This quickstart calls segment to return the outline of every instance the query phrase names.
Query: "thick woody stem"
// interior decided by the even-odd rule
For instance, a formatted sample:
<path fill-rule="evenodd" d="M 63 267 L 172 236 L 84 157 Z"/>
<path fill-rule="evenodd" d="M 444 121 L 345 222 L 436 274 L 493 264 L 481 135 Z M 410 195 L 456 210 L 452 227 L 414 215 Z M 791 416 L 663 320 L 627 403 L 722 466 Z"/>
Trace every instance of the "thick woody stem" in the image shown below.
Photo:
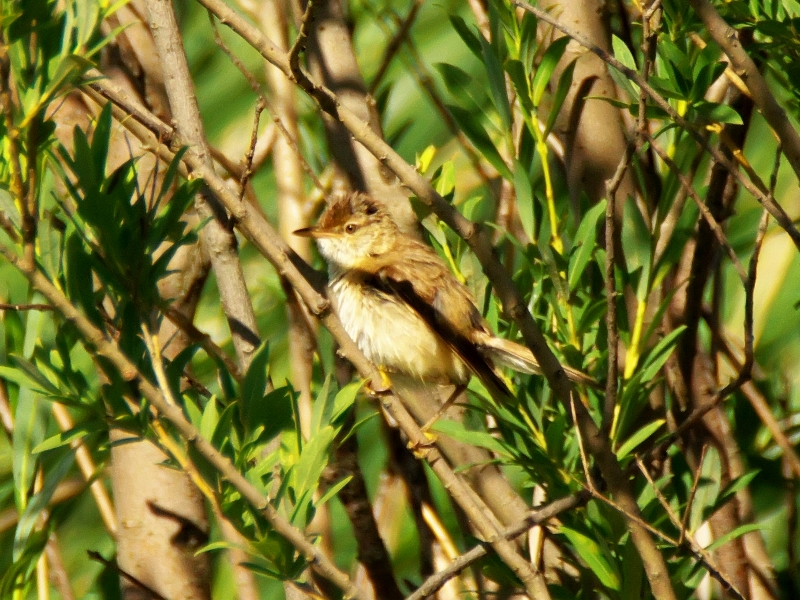
<path fill-rule="evenodd" d="M 255 316 L 236 250 L 236 241 L 224 210 L 218 206 L 211 196 L 204 192 L 197 195 L 196 207 L 202 219 L 211 219 L 200 232 L 203 243 L 207 247 L 220 292 L 220 297 L 230 326 L 232 337 L 240 364 L 245 371 L 259 342 Z M 149 23 L 164 72 L 165 86 L 176 125 L 176 131 L 189 150 L 206 169 L 213 169 L 213 161 L 206 141 L 190 74 L 172 5 L 168 0 L 153 0 L 147 3 Z"/>

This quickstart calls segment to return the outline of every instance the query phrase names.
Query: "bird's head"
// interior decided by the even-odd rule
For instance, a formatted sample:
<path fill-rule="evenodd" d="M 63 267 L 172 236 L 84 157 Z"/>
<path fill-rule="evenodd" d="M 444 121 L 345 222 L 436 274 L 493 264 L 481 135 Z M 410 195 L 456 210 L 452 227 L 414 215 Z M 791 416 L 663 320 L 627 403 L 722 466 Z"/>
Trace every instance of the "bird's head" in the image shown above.
<path fill-rule="evenodd" d="M 295 231 L 295 235 L 314 238 L 317 242 L 320 252 L 329 264 L 342 270 L 359 269 L 369 270 L 369 265 L 373 264 L 394 246 L 399 230 L 386 207 L 363 193 L 351 193 L 328 206 L 321 216 L 316 226 L 306 228 Z"/>

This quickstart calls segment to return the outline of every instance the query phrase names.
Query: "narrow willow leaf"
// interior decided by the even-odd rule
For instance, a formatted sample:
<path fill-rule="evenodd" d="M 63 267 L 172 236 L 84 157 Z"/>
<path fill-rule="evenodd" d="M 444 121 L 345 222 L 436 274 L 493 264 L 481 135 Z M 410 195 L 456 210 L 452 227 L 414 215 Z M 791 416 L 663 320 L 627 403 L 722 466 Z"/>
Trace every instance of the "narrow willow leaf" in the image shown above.
<path fill-rule="evenodd" d="M 649 352 L 642 368 L 643 370 L 642 381 L 645 383 L 651 380 L 661 368 L 669 357 L 677 344 L 679 336 L 684 332 L 686 326 L 680 326 L 661 339 L 655 347 Z"/>
<path fill-rule="evenodd" d="M 353 479 L 353 475 L 351 475 L 344 478 L 329 488 L 314 504 L 316 508 L 321 507 L 337 494 L 342 489 Z"/>
<path fill-rule="evenodd" d="M 534 201 L 533 191 L 527 171 L 519 162 L 515 160 L 514 165 L 514 183 L 517 201 L 517 206 L 522 226 L 525 233 L 530 240 L 535 240 L 535 226 Z"/>
<path fill-rule="evenodd" d="M 754 523 L 742 525 L 728 532 L 704 549 L 708 552 L 712 552 L 731 541 L 748 533 L 754 531 L 758 531 L 763 529 L 763 525 Z"/>
<path fill-rule="evenodd" d="M 511 127 L 511 111 L 506 90 L 504 73 L 496 54 L 491 44 L 481 36 L 479 40 L 481 44 L 483 61 L 487 72 L 490 91 L 495 107 L 501 119 L 504 128 L 507 130 Z"/>
<path fill-rule="evenodd" d="M 481 58 L 481 44 L 478 38 L 478 34 L 474 33 L 465 22 L 463 18 L 457 15 L 450 15 L 449 19 L 453 27 L 470 50 L 479 58 Z"/>
<path fill-rule="evenodd" d="M 577 531 L 564 526 L 559 529 L 569 540 L 577 552 L 604 586 L 612 590 L 619 591 L 621 586 L 621 579 L 615 564 L 610 557 L 606 555 L 601 547 L 596 541 Z"/>
<path fill-rule="evenodd" d="M 617 458 L 621 460 L 632 453 L 633 450 L 650 437 L 665 423 L 664 419 L 658 419 L 640 429 L 625 441 L 616 452 Z"/>
<path fill-rule="evenodd" d="M 452 105 L 447 105 L 448 110 L 450 111 L 457 123 L 464 133 L 488 162 L 507 180 L 512 180 L 513 176 L 494 144 L 480 122 L 480 117 L 458 106 Z"/>
<path fill-rule="evenodd" d="M 250 427 L 252 416 L 257 410 L 257 403 L 261 403 L 264 397 L 267 381 L 267 372 L 269 361 L 269 341 L 264 341 L 255 353 L 242 382 L 241 391 L 241 415 L 243 423 L 246 429 Z"/>
<path fill-rule="evenodd" d="M 574 291 L 579 281 L 581 276 L 589 262 L 596 245 L 597 224 L 604 215 L 606 207 L 606 200 L 604 199 L 590 209 L 583 217 L 576 233 L 570 260 L 568 284 L 570 291 Z"/>
<path fill-rule="evenodd" d="M 41 513 L 47 506 L 58 485 L 66 475 L 73 463 L 74 451 L 68 450 L 56 463 L 53 467 L 45 473 L 42 489 L 30 499 L 25 510 L 19 520 L 14 537 L 13 559 L 18 560 L 25 547 L 28 538 L 39 520 Z"/>
<path fill-rule="evenodd" d="M 576 63 L 573 60 L 562 73 L 559 79 L 556 91 L 554 95 L 550 112 L 547 118 L 544 134 L 545 138 L 551 132 L 557 118 L 565 101 L 572 83 L 573 75 Z"/>
<path fill-rule="evenodd" d="M 571 40 L 567 35 L 554 41 L 546 50 L 538 67 L 534 75 L 531 87 L 531 97 L 534 106 L 538 107 L 552 75 L 556 67 L 564 54 L 567 46 Z"/>
<path fill-rule="evenodd" d="M 484 448 L 502 455 L 508 455 L 508 449 L 498 440 L 491 435 L 487 433 L 479 431 L 468 430 L 460 423 L 451 420 L 443 419 L 438 421 L 433 425 L 432 429 L 451 438 L 469 445 L 480 447 Z"/>

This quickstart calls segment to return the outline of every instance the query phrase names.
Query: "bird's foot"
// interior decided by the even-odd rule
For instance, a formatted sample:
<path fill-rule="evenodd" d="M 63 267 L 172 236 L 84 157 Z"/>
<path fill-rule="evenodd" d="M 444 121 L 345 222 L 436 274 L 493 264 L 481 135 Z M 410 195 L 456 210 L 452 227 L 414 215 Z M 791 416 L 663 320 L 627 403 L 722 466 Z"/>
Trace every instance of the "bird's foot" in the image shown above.
<path fill-rule="evenodd" d="M 378 366 L 377 371 L 379 375 L 379 381 L 374 383 L 372 377 L 365 382 L 365 390 L 367 394 L 377 397 L 384 395 L 390 392 L 392 387 L 392 383 L 386 371 Z"/>

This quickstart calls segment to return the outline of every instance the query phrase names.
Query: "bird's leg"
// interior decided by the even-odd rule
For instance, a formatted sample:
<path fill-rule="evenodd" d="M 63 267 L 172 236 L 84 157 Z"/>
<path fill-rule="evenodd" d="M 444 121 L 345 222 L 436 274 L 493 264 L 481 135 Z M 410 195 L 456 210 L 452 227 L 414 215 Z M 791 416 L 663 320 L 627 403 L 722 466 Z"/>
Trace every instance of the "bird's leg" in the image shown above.
<path fill-rule="evenodd" d="M 468 387 L 463 384 L 457 384 L 449 397 L 436 412 L 421 428 L 422 432 L 427 434 L 428 429 L 433 426 L 444 413 Z"/>
<path fill-rule="evenodd" d="M 365 391 L 370 395 L 376 397 L 391 391 L 392 383 L 388 373 L 381 367 L 377 367 L 377 371 L 380 376 L 380 381 L 374 382 L 369 378 L 365 383 Z"/>

